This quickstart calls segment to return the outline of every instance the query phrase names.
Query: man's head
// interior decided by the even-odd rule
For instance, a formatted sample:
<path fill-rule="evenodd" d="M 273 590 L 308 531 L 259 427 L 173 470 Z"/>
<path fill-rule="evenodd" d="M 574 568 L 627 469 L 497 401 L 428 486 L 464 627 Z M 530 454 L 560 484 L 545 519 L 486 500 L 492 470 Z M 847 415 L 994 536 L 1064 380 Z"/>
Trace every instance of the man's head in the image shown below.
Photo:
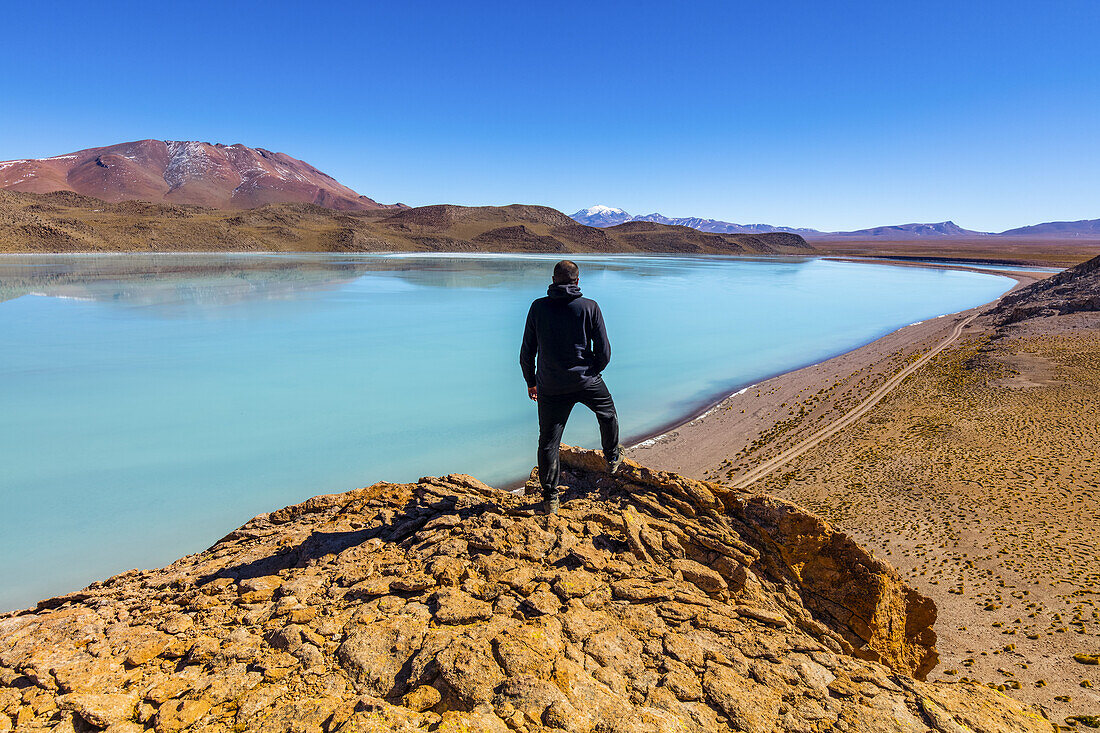
<path fill-rule="evenodd" d="M 553 274 L 553 283 L 560 285 L 575 284 L 579 282 L 579 269 L 576 263 L 568 260 L 564 260 L 556 263 Z"/>

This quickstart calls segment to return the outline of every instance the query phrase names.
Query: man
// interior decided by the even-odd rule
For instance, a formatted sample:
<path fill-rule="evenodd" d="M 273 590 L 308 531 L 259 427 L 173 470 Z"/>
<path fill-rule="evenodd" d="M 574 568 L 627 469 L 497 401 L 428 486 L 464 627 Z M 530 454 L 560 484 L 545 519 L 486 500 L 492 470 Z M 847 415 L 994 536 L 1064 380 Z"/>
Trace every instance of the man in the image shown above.
<path fill-rule="evenodd" d="M 579 268 L 574 262 L 565 260 L 556 264 L 547 296 L 533 301 L 529 311 L 520 352 L 520 363 L 530 399 L 537 402 L 539 422 L 538 470 L 546 514 L 556 513 L 559 508 L 559 445 L 567 420 L 574 405 L 580 402 L 594 412 L 599 423 L 604 456 L 613 474 L 621 464 L 617 416 L 612 398 L 600 374 L 610 361 L 611 351 L 601 311 L 597 303 L 582 296 L 579 286 Z"/>

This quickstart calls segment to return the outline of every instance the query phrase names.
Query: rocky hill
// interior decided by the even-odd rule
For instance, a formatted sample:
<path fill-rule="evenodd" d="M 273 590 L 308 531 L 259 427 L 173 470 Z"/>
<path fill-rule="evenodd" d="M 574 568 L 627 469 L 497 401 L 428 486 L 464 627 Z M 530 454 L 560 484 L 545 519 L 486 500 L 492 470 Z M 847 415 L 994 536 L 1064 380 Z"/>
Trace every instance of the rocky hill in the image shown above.
<path fill-rule="evenodd" d="M 226 145 L 192 141 L 141 140 L 39 159 L 26 159 L 0 162 L 0 189 L 37 193 L 69 191 L 111 202 L 135 200 L 225 208 L 252 208 L 266 204 L 294 202 L 308 203 L 339 210 L 365 210 L 389 208 L 355 192 L 309 164 L 285 154 L 238 144 Z"/>
<path fill-rule="evenodd" d="M 1059 315 L 1084 311 L 1100 311 L 1100 255 L 1005 296 L 991 310 L 999 324 L 1005 325 L 1034 318 Z"/>
<path fill-rule="evenodd" d="M 35 194 L 0 191 L 0 252 L 189 251 L 303 251 L 348 252 L 358 251 L 581 252 L 659 252 L 745 254 L 808 253 L 813 249 L 797 235 L 781 234 L 746 235 L 705 234 L 690 228 L 643 224 L 641 229 L 607 230 L 580 225 L 557 210 L 540 206 L 467 207 L 448 205 L 362 211 L 337 211 L 311 204 L 273 204 L 242 211 L 130 201 L 111 203 L 70 192 Z"/>
<path fill-rule="evenodd" d="M 720 241 L 744 247 L 748 250 L 765 253 L 780 252 L 808 252 L 813 250 L 800 235 L 787 232 L 778 232 L 755 234 L 732 234 L 706 233 L 687 226 L 663 224 L 643 221 L 632 221 L 603 230 L 613 237 L 643 251 L 686 251 L 674 249 L 690 245 L 702 251 L 712 242 Z"/>
<path fill-rule="evenodd" d="M 1001 693 L 970 683 L 934 684 L 920 681 L 936 662 L 933 604 L 904 584 L 895 571 L 818 518 L 788 503 L 626 463 L 620 475 L 608 475 L 597 452 L 563 450 L 565 496 L 560 516 L 535 516 L 521 498 L 460 474 L 323 496 L 255 518 L 211 547 L 159 571 L 133 571 L 0 619 L 0 729 L 108 730 L 307 731 L 573 732 L 970 731 L 980 733 L 1052 730 L 1049 721 Z"/>

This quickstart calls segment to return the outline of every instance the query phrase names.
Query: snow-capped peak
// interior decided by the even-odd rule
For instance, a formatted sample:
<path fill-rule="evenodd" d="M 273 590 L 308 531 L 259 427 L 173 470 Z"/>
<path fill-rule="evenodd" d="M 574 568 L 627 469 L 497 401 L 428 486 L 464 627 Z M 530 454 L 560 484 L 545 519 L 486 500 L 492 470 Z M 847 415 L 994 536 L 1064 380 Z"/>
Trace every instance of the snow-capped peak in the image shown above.
<path fill-rule="evenodd" d="M 577 214 L 590 215 L 602 215 L 615 214 L 623 215 L 627 214 L 624 210 L 603 205 L 595 205 L 582 210 Z"/>
<path fill-rule="evenodd" d="M 574 213 L 571 218 L 580 223 L 591 226 L 602 227 L 614 226 L 632 220 L 631 215 L 621 209 L 600 205 L 595 205 Z"/>

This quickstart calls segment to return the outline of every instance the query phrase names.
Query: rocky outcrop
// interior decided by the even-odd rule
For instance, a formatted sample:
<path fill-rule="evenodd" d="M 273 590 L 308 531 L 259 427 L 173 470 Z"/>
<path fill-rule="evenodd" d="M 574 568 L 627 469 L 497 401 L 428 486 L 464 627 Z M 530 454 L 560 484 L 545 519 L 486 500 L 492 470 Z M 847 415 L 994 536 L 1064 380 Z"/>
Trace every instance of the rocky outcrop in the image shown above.
<path fill-rule="evenodd" d="M 779 253 L 798 254 L 812 252 L 813 248 L 800 235 L 788 232 L 749 234 L 706 233 L 689 227 L 662 224 L 645 221 L 632 221 L 605 229 L 608 234 L 618 240 L 628 244 L 639 251 L 662 252 L 703 252 L 714 251 L 726 254 L 741 254 L 752 253 L 775 254 Z"/>
<path fill-rule="evenodd" d="M 1059 315 L 1085 311 L 1100 311 L 1100 255 L 1001 298 L 991 311 L 998 325 L 1007 325 L 1034 318 Z"/>
<path fill-rule="evenodd" d="M 907 587 L 894 571 L 819 519 L 788 503 L 627 463 L 619 475 L 608 476 L 598 453 L 570 449 L 563 452 L 565 494 L 560 516 L 535 516 L 524 497 L 498 491 L 468 476 L 454 475 L 323 496 L 255 518 L 208 549 L 161 570 L 126 573 L 71 595 L 42 602 L 37 609 L 0 618 L 0 729 L 215 731 L 788 731 L 1050 731 L 1051 725 L 1029 709 L 997 692 L 972 684 L 931 684 L 919 680 L 934 664 L 933 604 Z"/>

